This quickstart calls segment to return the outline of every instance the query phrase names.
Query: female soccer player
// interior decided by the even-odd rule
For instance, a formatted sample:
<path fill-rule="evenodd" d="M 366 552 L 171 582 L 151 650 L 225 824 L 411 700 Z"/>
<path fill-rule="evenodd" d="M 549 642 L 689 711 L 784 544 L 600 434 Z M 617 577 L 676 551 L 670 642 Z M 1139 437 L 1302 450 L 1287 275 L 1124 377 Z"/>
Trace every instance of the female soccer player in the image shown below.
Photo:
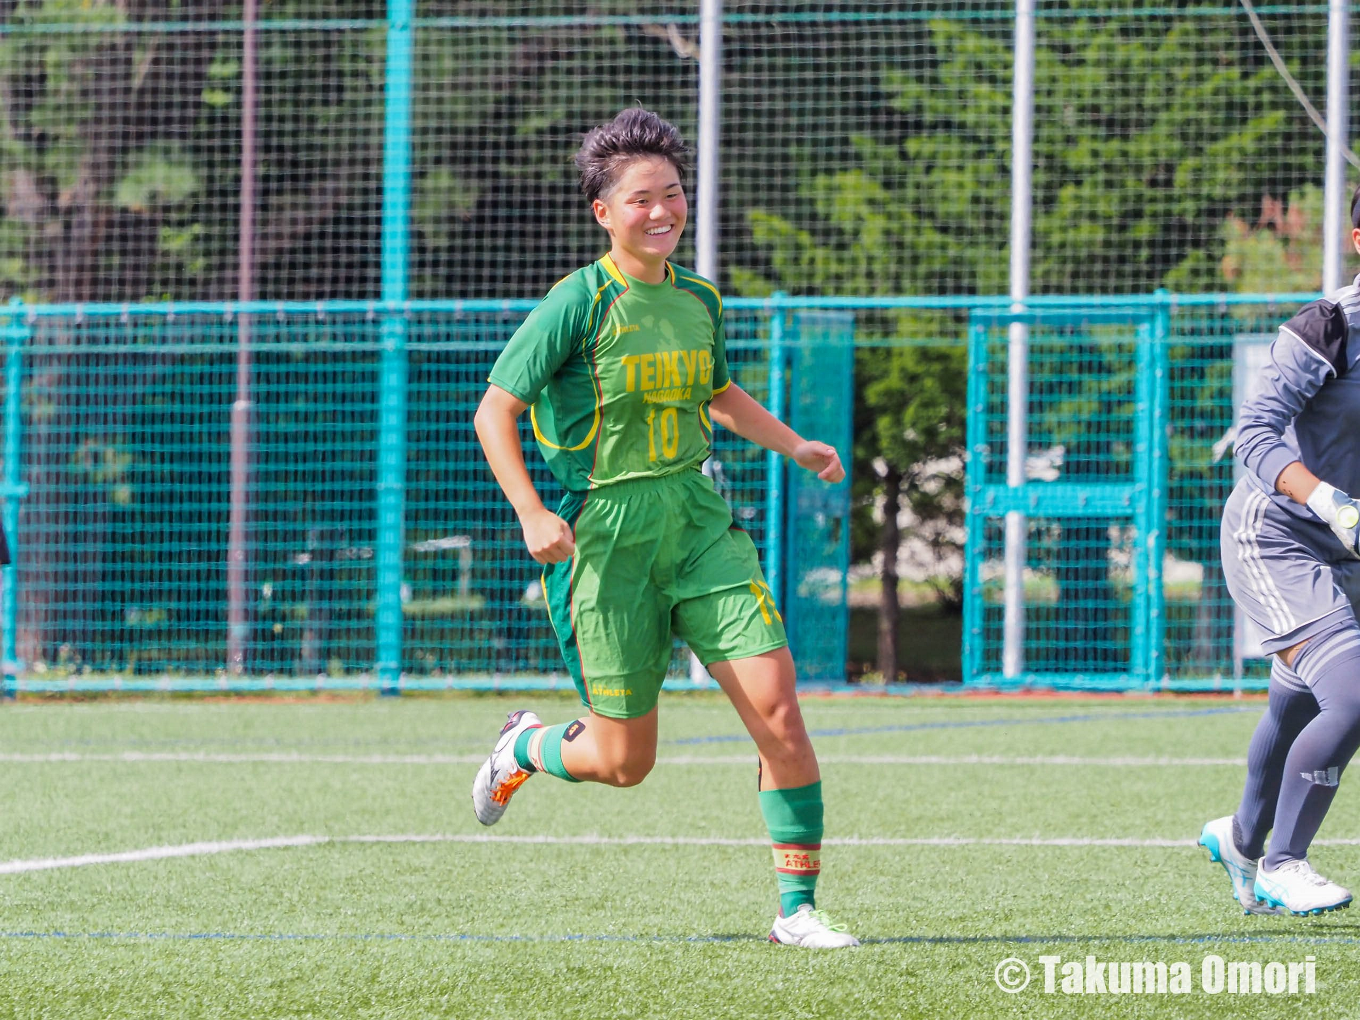
<path fill-rule="evenodd" d="M 1281 328 L 1263 372 L 1261 392 L 1243 405 L 1235 449 L 1247 470 L 1226 504 L 1221 527 L 1222 558 L 1229 591 L 1244 613 L 1269 635 L 1262 647 L 1273 656 L 1267 709 L 1249 745 L 1247 781 L 1237 814 L 1206 823 L 1200 841 L 1231 877 L 1235 896 L 1247 913 L 1321 913 L 1349 906 L 1351 892 L 1317 873 L 1307 859 L 1308 849 L 1334 797 L 1341 774 L 1360 745 L 1360 551 L 1360 505 L 1349 494 L 1360 490 L 1360 279 L 1331 297 L 1306 305 Z M 1360 191 L 1352 197 L 1353 244 L 1360 253 Z"/>
<path fill-rule="evenodd" d="M 795 670 L 778 610 L 761 572 L 755 548 L 699 468 L 710 452 L 713 421 L 835 483 L 845 477 L 835 449 L 797 436 L 729 379 L 721 298 L 712 283 L 668 261 L 686 224 L 686 149 L 677 129 L 651 112 L 629 108 L 588 133 L 576 158 L 582 189 L 610 242 L 609 254 L 561 280 L 514 334 L 492 371 L 474 422 L 488 463 L 519 518 L 529 552 L 544 568 L 544 591 L 551 621 L 587 715 L 547 728 L 530 710 L 513 711 L 472 787 L 475 813 L 485 826 L 498 822 L 515 790 L 535 773 L 626 788 L 642 782 L 656 761 L 658 696 L 677 634 L 704 663 L 734 705 L 759 752 L 759 802 L 773 841 L 781 907 L 769 939 L 807 947 L 851 947 L 859 942 L 814 905 L 824 819 L 819 767 L 795 696 Z M 543 457 L 567 491 L 556 513 L 544 508 L 522 457 L 517 419 L 527 408 Z"/>

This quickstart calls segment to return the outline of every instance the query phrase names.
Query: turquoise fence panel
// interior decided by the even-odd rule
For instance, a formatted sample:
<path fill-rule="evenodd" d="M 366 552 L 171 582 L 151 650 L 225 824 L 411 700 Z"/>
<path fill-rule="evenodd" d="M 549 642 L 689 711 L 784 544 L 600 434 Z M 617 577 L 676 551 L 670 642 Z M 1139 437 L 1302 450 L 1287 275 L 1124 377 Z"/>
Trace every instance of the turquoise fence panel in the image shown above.
<path fill-rule="evenodd" d="M 22 433 L 21 384 L 24 349 L 28 339 L 28 327 L 15 301 L 11 306 L 13 314 L 5 317 L 5 339 L 3 475 L 0 479 L 0 525 L 4 530 L 10 554 L 10 563 L 0 569 L 0 695 L 7 696 L 13 694 L 14 676 L 17 672 L 16 641 L 18 610 L 17 588 L 18 528 L 20 501 L 26 490 L 22 477 L 20 454 Z"/>
<path fill-rule="evenodd" d="M 1220 555 L 1220 512 L 1240 472 L 1233 455 L 1237 390 L 1259 364 L 1244 355 L 1247 348 L 1266 349 L 1280 325 L 1306 296 L 1286 296 L 1275 300 L 1191 305 L 1179 299 L 1162 304 L 1166 350 L 1166 420 L 1170 422 L 1165 493 L 1162 499 L 1167 566 L 1163 574 L 1165 591 L 1162 686 L 1171 689 L 1262 689 L 1268 684 L 1269 660 L 1248 650 L 1242 624 L 1225 585 Z"/>
<path fill-rule="evenodd" d="M 166 317 L 39 319 L 33 323 L 23 375 L 24 474 L 28 481 L 17 529 L 26 546 L 19 564 L 18 656 L 32 678 L 53 675 L 68 680 L 198 676 L 229 687 L 225 673 L 226 561 L 230 475 L 230 415 L 235 396 L 235 323 L 222 316 L 178 315 Z M 299 320 L 259 315 L 254 321 L 253 416 L 247 533 L 250 632 L 245 651 L 248 675 L 346 675 L 371 669 L 373 660 L 375 480 L 379 344 L 377 325 L 361 317 Z"/>
<path fill-rule="evenodd" d="M 1091 307 L 1132 309 L 1138 323 L 1133 341 L 1102 367 L 1068 350 L 1068 391 L 1084 400 L 1064 405 L 1038 394 L 1029 407 L 1031 457 L 1038 472 L 1064 428 L 1116 437 L 1105 473 L 1121 471 L 1122 449 L 1132 439 L 1131 469 L 1119 481 L 1147 487 L 1127 527 L 1084 533 L 1051 512 L 1076 498 L 1115 517 L 1125 493 L 1090 482 L 1064 482 L 1060 464 L 1036 506 L 1010 496 L 1004 488 L 1004 342 L 980 316 L 971 327 L 968 436 L 970 497 L 984 484 L 1001 486 L 988 494 L 992 506 L 967 517 L 963 670 L 969 682 L 990 683 L 1000 677 L 1002 512 L 1011 505 L 1030 511 L 1026 591 L 1029 601 L 1027 643 L 1050 641 L 1052 649 L 1034 649 L 1041 664 L 1059 654 L 1080 666 L 1075 672 L 1035 671 L 1018 682 L 1172 690 L 1262 689 L 1268 681 L 1269 664 L 1252 642 L 1224 584 L 1218 531 L 1222 508 L 1241 470 L 1234 464 L 1235 411 L 1278 326 L 1299 305 L 1317 295 L 1158 295 L 1137 299 L 1091 299 Z M 1100 410 L 1113 398 L 1131 396 L 1133 405 L 1148 411 L 1121 425 Z M 1101 616 L 1109 623 L 1109 637 L 1079 633 Z M 1045 621 L 1046 606 L 1061 606 L 1064 596 L 1078 605 Z M 1094 597 L 1080 605 L 1084 582 L 1087 591 L 1105 590 L 1104 609 Z M 1031 299 L 1031 307 L 1059 308 L 1062 300 Z M 1103 549 L 1107 568 L 1102 571 L 1096 547 Z M 1133 373 L 1132 390 L 1120 374 Z"/>
<path fill-rule="evenodd" d="M 401 687 L 568 686 L 517 524 L 481 459 L 470 421 L 491 364 L 531 302 L 252 303 L 254 357 L 248 560 L 249 634 L 241 676 L 225 670 L 231 425 L 239 304 L 11 306 L 0 321 L 6 340 L 3 494 L 5 522 L 18 555 L 0 598 L 10 690 L 378 688 L 379 475 L 385 324 L 399 316 L 407 347 L 401 572 L 385 595 L 401 606 Z M 965 515 L 963 672 L 972 683 L 999 676 L 1002 515 L 1012 507 L 1028 515 L 1028 667 L 1020 681 L 1199 690 L 1264 685 L 1267 670 L 1233 611 L 1219 564 L 1218 517 L 1236 477 L 1232 454 L 1234 410 L 1250 367 L 1283 319 L 1309 296 L 1154 295 L 1135 298 L 1031 299 L 1030 483 L 1013 494 L 1004 484 L 1005 297 L 731 299 L 726 309 L 733 378 L 804 431 L 849 450 L 856 343 L 956 343 L 969 320 L 968 489 L 974 511 Z M 707 471 L 768 560 L 806 678 L 836 678 L 844 662 L 845 518 L 848 496 L 802 478 L 745 440 L 720 431 Z M 525 428 L 526 460 L 547 501 L 558 497 Z M 677 646 L 671 686 L 688 683 L 685 650 Z"/>
<path fill-rule="evenodd" d="M 1152 446 L 1163 440 L 1154 425 L 1152 309 L 1051 309 L 1019 315 L 975 314 L 971 334 L 971 419 L 968 473 L 970 533 L 966 632 L 967 683 L 1007 686 L 1025 684 L 1124 687 L 1149 684 L 1149 558 Z M 1026 517 L 1022 670 L 1008 677 L 1002 670 L 1004 522 L 1009 511 Z M 1024 485 L 1007 485 L 1010 328 L 1016 322 L 1027 328 L 1028 422 Z"/>
<path fill-rule="evenodd" d="M 400 607 L 401 688 L 570 686 L 543 606 L 539 568 L 526 553 L 516 519 L 483 462 L 471 422 L 490 367 L 531 304 L 526 302 L 442 303 L 435 309 L 349 302 L 320 305 L 252 305 L 251 431 L 246 554 L 247 630 L 240 674 L 227 670 L 227 548 L 230 510 L 231 412 L 236 396 L 237 331 L 232 306 L 15 310 L 7 327 L 5 504 L 22 554 L 6 588 L 17 685 L 21 690 L 386 688 L 380 615 L 385 599 Z M 764 450 L 720 429 L 706 471 L 759 547 L 765 547 L 771 507 L 785 505 Z M 760 401 L 770 398 L 770 310 L 760 302 L 727 314 L 728 356 L 734 378 Z M 401 572 L 380 572 L 383 437 L 394 389 L 403 406 Z M 524 424 L 525 461 L 549 506 L 561 496 Z M 393 320 L 399 318 L 407 365 L 396 381 L 386 370 Z M 687 652 L 677 645 L 670 686 L 689 686 Z"/>
<path fill-rule="evenodd" d="M 854 316 L 847 312 L 805 310 L 792 315 L 792 342 L 785 347 L 792 368 L 789 423 L 800 435 L 833 445 L 844 459 L 847 475 L 841 483 L 829 484 L 794 466 L 787 466 L 786 561 L 795 567 L 786 577 L 782 598 L 783 614 L 801 679 L 839 682 L 845 679 L 849 622 L 847 589 L 850 555 L 850 459 L 853 439 L 850 413 L 854 397 Z"/>

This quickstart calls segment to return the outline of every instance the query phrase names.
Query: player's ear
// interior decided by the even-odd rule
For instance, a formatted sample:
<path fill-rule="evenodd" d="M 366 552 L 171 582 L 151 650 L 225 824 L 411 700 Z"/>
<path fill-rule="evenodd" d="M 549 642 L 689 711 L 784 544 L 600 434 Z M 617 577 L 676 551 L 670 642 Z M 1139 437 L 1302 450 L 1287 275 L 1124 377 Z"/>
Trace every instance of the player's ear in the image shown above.
<path fill-rule="evenodd" d="M 597 198 L 592 201 L 591 207 L 598 224 L 607 231 L 610 231 L 609 210 L 605 202 Z"/>
<path fill-rule="evenodd" d="M 1352 240 L 1353 246 L 1358 255 L 1360 252 L 1360 227 L 1352 230 Z"/>

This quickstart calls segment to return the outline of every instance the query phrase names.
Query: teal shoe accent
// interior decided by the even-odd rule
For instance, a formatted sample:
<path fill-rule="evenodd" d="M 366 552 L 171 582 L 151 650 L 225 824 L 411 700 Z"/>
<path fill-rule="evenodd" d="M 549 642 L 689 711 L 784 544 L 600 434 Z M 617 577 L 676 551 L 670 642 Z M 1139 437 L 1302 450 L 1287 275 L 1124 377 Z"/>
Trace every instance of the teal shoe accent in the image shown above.
<path fill-rule="evenodd" d="M 1334 904 L 1303 910 L 1291 910 L 1280 897 L 1271 894 L 1269 887 L 1262 884 L 1262 879 L 1259 872 L 1254 885 L 1254 892 L 1258 900 L 1285 913 L 1300 917 L 1319 916 L 1325 913 L 1348 909 L 1354 897 L 1348 897 Z"/>
<path fill-rule="evenodd" d="M 1218 863 L 1222 863 L 1222 859 L 1220 845 L 1217 836 L 1210 832 L 1207 825 L 1205 825 L 1197 844 L 1204 847 L 1210 852 L 1211 861 Z"/>

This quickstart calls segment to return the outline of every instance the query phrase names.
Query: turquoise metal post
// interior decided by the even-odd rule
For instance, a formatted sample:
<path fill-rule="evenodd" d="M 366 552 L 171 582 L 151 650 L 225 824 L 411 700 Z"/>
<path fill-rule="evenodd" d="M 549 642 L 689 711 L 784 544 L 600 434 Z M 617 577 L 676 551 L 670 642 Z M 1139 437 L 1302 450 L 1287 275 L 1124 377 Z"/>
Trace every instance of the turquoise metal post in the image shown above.
<path fill-rule="evenodd" d="M 983 623 L 985 608 L 980 583 L 980 567 L 985 521 L 981 514 L 980 497 L 985 478 L 986 353 L 987 331 L 986 324 L 971 322 L 968 335 L 969 357 L 967 385 L 966 440 L 966 530 L 965 534 L 963 646 L 961 652 L 964 683 L 975 683 L 982 672 Z"/>
<path fill-rule="evenodd" d="M 15 693 L 15 675 L 19 667 L 16 650 L 17 616 L 17 567 L 19 552 L 18 520 L 20 499 L 23 494 L 22 474 L 20 469 L 22 357 L 23 347 L 28 335 L 22 303 L 15 297 L 9 305 L 9 324 L 5 332 L 6 344 L 6 386 L 4 443 L 3 524 L 11 555 L 11 563 L 0 572 L 4 579 L 0 583 L 0 671 L 3 675 L 3 695 L 9 697 Z"/>
<path fill-rule="evenodd" d="M 1151 537 L 1155 525 L 1151 511 L 1151 485 L 1153 416 L 1152 383 L 1152 331 L 1149 322 L 1139 322 L 1135 333 L 1134 436 L 1133 464 L 1134 496 L 1133 516 L 1134 536 L 1131 563 L 1133 588 L 1130 609 L 1130 673 L 1144 686 L 1149 682 L 1148 649 L 1149 591 L 1160 584 L 1151 553 Z"/>
<path fill-rule="evenodd" d="M 402 572 L 407 362 L 406 343 L 407 321 L 403 311 L 385 315 L 381 324 L 381 345 L 377 489 L 376 670 L 381 691 L 387 694 L 397 694 L 402 666 Z M 382 301 L 398 303 L 408 300 L 410 196 L 411 190 L 411 127 L 414 0 L 389 0 L 388 8 L 381 270 Z"/>
<path fill-rule="evenodd" d="M 767 454 L 767 474 L 768 478 L 765 547 L 765 569 L 766 579 L 777 605 L 783 605 L 785 600 L 782 588 L 785 499 L 785 471 L 782 456 L 772 451 Z M 787 314 L 782 305 L 783 292 L 775 292 L 770 303 L 769 393 L 768 408 L 777 419 L 785 420 L 787 415 L 786 395 L 787 383 L 785 368 L 785 319 Z"/>
<path fill-rule="evenodd" d="M 1167 542 L 1169 487 L 1169 346 L 1171 308 L 1169 294 L 1160 290 L 1152 327 L 1152 406 L 1150 416 L 1152 426 L 1150 479 L 1151 489 L 1149 504 L 1152 527 L 1149 539 L 1150 579 L 1154 579 L 1149 590 L 1148 660 L 1149 679 L 1154 685 L 1161 682 L 1165 672 L 1165 584 L 1162 574 Z"/>

